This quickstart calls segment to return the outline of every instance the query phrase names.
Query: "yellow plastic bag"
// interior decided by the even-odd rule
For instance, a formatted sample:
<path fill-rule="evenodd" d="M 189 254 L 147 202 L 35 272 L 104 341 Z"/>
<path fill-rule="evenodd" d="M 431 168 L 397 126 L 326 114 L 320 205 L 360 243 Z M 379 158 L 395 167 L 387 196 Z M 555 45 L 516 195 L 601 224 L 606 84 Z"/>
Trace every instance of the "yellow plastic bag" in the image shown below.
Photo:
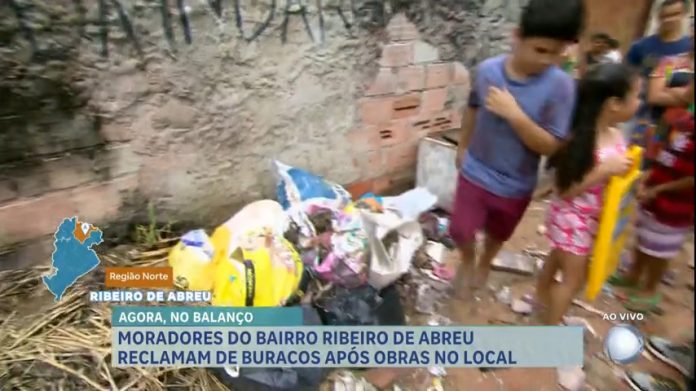
<path fill-rule="evenodd" d="M 605 190 L 603 204 L 598 231 L 590 264 L 585 294 L 587 299 L 594 300 L 601 290 L 603 285 L 609 276 L 614 273 L 618 266 L 621 252 L 624 247 L 628 232 L 628 223 L 636 212 L 635 193 L 635 187 L 641 174 L 640 170 L 643 151 L 640 147 L 634 146 L 627 152 L 633 160 L 633 166 L 629 173 L 622 177 L 613 177 Z"/>
<path fill-rule="evenodd" d="M 184 235 L 179 243 L 173 247 L 168 256 L 168 263 L 172 267 L 175 286 L 181 289 L 191 290 L 210 291 L 213 286 L 213 277 L 215 266 L 213 260 L 214 252 L 212 244 L 204 230 L 195 230 Z"/>
<path fill-rule="evenodd" d="M 236 249 L 228 259 L 220 260 L 216 268 L 212 304 L 216 306 L 254 306 L 261 307 L 282 305 L 298 290 L 303 271 L 303 266 L 300 258 L 290 243 L 282 239 L 283 250 L 279 253 L 277 247 L 275 250 L 265 247 L 250 250 Z"/>
<path fill-rule="evenodd" d="M 281 237 L 288 218 L 280 205 L 274 201 L 263 200 L 249 204 L 224 224 L 217 228 L 213 234 L 211 240 L 215 248 L 215 272 L 212 304 L 218 306 L 280 306 L 297 291 L 302 277 L 303 267 L 300 257 L 290 242 Z"/>

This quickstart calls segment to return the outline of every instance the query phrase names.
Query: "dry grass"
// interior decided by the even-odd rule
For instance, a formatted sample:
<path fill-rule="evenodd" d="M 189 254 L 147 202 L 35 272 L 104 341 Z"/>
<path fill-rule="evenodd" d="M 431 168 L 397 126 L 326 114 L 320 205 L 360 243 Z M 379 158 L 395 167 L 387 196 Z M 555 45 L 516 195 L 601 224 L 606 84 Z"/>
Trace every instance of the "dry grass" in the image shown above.
<path fill-rule="evenodd" d="M 53 302 L 41 280 L 41 276 L 49 272 L 49 267 L 44 266 L 29 269 L 0 272 L 0 385 L 3 390 L 141 390 L 180 389 L 192 390 L 228 390 L 205 369 L 115 368 L 111 366 L 111 304 L 90 303 L 89 291 L 103 289 L 103 273 L 97 270 L 78 280 L 59 302 Z M 123 255 L 108 254 L 100 256 L 103 266 L 147 266 L 164 265 L 169 247 L 176 242 L 173 238 L 160 243 L 159 249 L 147 251 L 135 250 Z"/>

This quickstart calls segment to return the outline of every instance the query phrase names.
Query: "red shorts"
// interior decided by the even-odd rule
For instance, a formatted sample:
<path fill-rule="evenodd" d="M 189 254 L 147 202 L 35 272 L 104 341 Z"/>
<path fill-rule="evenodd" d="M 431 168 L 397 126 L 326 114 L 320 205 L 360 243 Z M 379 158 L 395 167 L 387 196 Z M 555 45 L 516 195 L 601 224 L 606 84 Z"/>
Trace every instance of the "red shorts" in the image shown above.
<path fill-rule="evenodd" d="M 504 242 L 511 237 L 522 218 L 531 200 L 531 197 L 519 198 L 509 198 L 498 196 L 471 182 L 459 174 L 457 187 L 450 224 L 450 235 L 456 244 L 467 244 L 475 241 L 475 236 L 478 231 L 483 231 L 494 239 Z"/>

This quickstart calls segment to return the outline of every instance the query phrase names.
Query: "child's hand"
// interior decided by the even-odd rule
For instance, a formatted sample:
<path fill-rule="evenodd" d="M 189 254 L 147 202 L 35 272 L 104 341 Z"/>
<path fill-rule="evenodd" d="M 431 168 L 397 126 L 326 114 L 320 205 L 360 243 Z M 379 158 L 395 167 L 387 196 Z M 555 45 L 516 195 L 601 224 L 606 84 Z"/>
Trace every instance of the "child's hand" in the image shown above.
<path fill-rule="evenodd" d="M 602 168 L 607 176 L 622 176 L 626 174 L 631 168 L 633 163 L 633 159 L 623 155 L 613 156 L 607 158 L 602 164 Z"/>
<path fill-rule="evenodd" d="M 649 188 L 641 184 L 637 190 L 636 196 L 637 200 L 641 203 L 649 202 L 657 196 L 659 192 L 657 188 L 653 187 Z"/>
<path fill-rule="evenodd" d="M 493 87 L 489 87 L 488 93 L 486 99 L 486 108 L 493 113 L 507 119 L 519 113 L 520 109 L 515 99 L 507 89 L 501 89 L 491 86 Z"/>

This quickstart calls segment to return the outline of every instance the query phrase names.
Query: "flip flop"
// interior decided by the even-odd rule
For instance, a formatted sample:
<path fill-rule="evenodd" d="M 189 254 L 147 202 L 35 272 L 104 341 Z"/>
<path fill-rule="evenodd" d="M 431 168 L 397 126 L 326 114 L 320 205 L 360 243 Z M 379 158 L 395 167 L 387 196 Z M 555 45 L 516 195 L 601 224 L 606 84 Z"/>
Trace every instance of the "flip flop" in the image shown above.
<path fill-rule="evenodd" d="M 617 287 L 624 288 L 637 288 L 641 285 L 640 284 L 636 284 L 631 282 L 627 280 L 627 278 L 621 275 L 617 274 L 610 276 L 607 281 L 610 285 Z"/>
<path fill-rule="evenodd" d="M 633 312 L 646 313 L 655 312 L 659 311 L 659 306 L 662 299 L 662 294 L 658 293 L 654 295 L 649 297 L 639 297 L 633 294 L 629 295 L 627 300 L 623 304 L 624 308 L 628 310 Z"/>

